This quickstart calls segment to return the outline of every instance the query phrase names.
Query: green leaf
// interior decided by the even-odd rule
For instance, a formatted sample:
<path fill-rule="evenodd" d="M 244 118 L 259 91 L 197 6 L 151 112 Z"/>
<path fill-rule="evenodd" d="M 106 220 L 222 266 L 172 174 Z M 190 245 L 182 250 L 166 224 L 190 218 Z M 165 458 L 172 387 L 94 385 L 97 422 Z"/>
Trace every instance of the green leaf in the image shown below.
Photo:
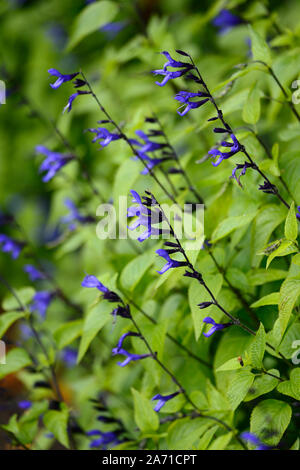
<path fill-rule="evenodd" d="M 290 379 L 289 381 L 285 381 L 279 384 L 277 388 L 277 390 L 281 393 L 292 397 L 296 399 L 296 400 L 300 400 L 300 368 L 297 368 L 292 370 L 291 374 Z"/>
<path fill-rule="evenodd" d="M 63 348 L 74 341 L 77 338 L 81 335 L 83 326 L 83 320 L 76 320 L 74 321 L 68 322 L 60 326 L 54 333 L 54 338 L 57 344 L 58 349 L 62 349 Z"/>
<path fill-rule="evenodd" d="M 297 264 L 295 265 L 300 266 L 300 253 L 296 254 L 296 255 L 292 257 L 292 263 Z"/>
<path fill-rule="evenodd" d="M 292 202 L 286 219 L 285 226 L 285 237 L 290 240 L 296 240 L 298 235 L 298 224 L 295 212 L 295 205 L 293 200 Z"/>
<path fill-rule="evenodd" d="M 199 303 L 206 301 L 211 301 L 211 298 L 205 288 L 201 285 L 194 279 L 190 284 L 188 293 L 190 309 L 191 309 L 194 327 L 196 341 L 198 340 L 202 331 L 204 327 L 203 319 L 208 316 L 212 314 L 217 308 L 213 305 L 201 310 L 198 306 Z M 220 291 L 222 286 L 223 278 L 221 274 L 211 276 L 209 275 L 205 276 L 205 281 L 210 289 L 211 289 L 215 297 L 217 297 Z"/>
<path fill-rule="evenodd" d="M 280 289 L 279 308 L 279 319 L 281 335 L 283 335 L 285 331 L 289 321 L 292 311 L 300 293 L 300 279 L 287 278 L 282 284 Z"/>
<path fill-rule="evenodd" d="M 112 21 L 118 12 L 118 8 L 115 2 L 102 0 L 101 2 L 97 2 L 87 6 L 83 9 L 77 17 L 73 26 L 72 31 L 68 45 L 67 50 L 69 51 L 88 35 L 97 30 L 102 26 L 107 23 Z"/>
<path fill-rule="evenodd" d="M 253 382 L 255 377 L 250 371 L 246 370 L 237 371 L 230 383 L 227 393 L 227 396 L 233 410 L 235 410 L 243 400 L 247 394 Z"/>
<path fill-rule="evenodd" d="M 261 93 L 256 83 L 254 83 L 249 92 L 247 99 L 244 104 L 242 116 L 244 121 L 248 123 L 253 125 L 257 123 L 259 119 L 261 110 L 260 101 Z"/>
<path fill-rule="evenodd" d="M 295 245 L 293 241 L 289 240 L 283 240 L 280 244 L 268 257 L 266 265 L 266 268 L 268 268 L 270 264 L 275 257 L 284 256 L 285 256 L 294 252 L 297 252 L 298 250 Z"/>
<path fill-rule="evenodd" d="M 66 406 L 61 405 L 61 411 L 54 410 L 50 410 L 45 413 L 43 417 L 43 421 L 45 426 L 49 431 L 53 433 L 57 440 L 65 447 L 69 448 L 69 441 L 67 429 L 68 423 L 69 412 Z"/>
<path fill-rule="evenodd" d="M 254 60 L 261 61 L 265 63 L 270 66 L 272 62 L 271 57 L 271 52 L 269 47 L 265 40 L 255 31 L 253 29 L 250 25 L 249 28 L 251 43 L 251 47 L 252 55 Z"/>
<path fill-rule="evenodd" d="M 205 418 L 201 418 L 194 420 L 189 419 L 191 418 L 185 418 L 175 421 L 169 426 L 168 431 L 167 441 L 168 445 L 168 449 L 173 450 L 178 450 L 191 449 L 196 440 L 204 433 L 206 432 L 211 425 L 211 421 Z"/>
<path fill-rule="evenodd" d="M 31 287 L 26 287 L 16 290 L 16 294 L 17 296 L 20 300 L 22 304 L 22 305 L 26 306 L 32 299 L 35 293 L 35 290 Z M 2 303 L 2 306 L 4 310 L 16 310 L 20 308 L 20 304 L 19 303 L 13 295 L 10 295 L 6 297 Z"/>
<path fill-rule="evenodd" d="M 260 396 L 268 393 L 274 389 L 278 385 L 279 381 L 276 378 L 266 374 L 262 374 L 264 375 L 256 377 L 245 398 L 244 399 L 245 402 L 250 401 Z M 272 369 L 267 372 L 280 377 L 279 371 L 275 369 Z"/>
<path fill-rule="evenodd" d="M 262 306 L 271 305 L 278 305 L 279 301 L 279 292 L 274 292 L 262 297 L 262 298 L 252 304 L 251 305 L 252 308 L 257 308 Z"/>
<path fill-rule="evenodd" d="M 149 399 L 145 397 L 138 391 L 133 388 L 131 390 L 133 395 L 134 401 L 134 415 L 135 421 L 137 425 L 142 432 L 155 431 L 159 428 L 159 421 L 158 414 L 153 409 L 153 402 Z"/>
<path fill-rule="evenodd" d="M 255 434 L 264 443 L 271 446 L 275 446 L 279 443 L 290 421 L 292 414 L 291 407 L 286 403 L 278 400 L 271 399 L 260 402 L 252 411 L 250 423 L 250 432 Z"/>
<path fill-rule="evenodd" d="M 216 438 L 213 442 L 209 447 L 208 450 L 225 450 L 227 446 L 230 442 L 233 436 L 233 433 L 231 432 L 224 434 Z"/>
<path fill-rule="evenodd" d="M 264 327 L 262 323 L 261 323 L 259 328 L 249 348 L 249 354 L 251 362 L 251 363 L 255 368 L 259 369 L 262 367 L 262 363 L 264 355 L 266 344 L 266 335 Z"/>
<path fill-rule="evenodd" d="M 25 350 L 21 348 L 14 348 L 9 351 L 6 356 L 6 364 L 0 364 L 0 380 L 6 376 L 10 374 L 18 371 L 31 364 L 32 361 Z"/>
<path fill-rule="evenodd" d="M 242 368 L 242 367 L 239 360 L 238 361 L 238 356 L 227 361 L 222 365 L 216 369 L 216 372 L 233 370 L 237 370 Z"/>
<path fill-rule="evenodd" d="M 270 269 L 266 271 L 264 268 L 257 268 L 259 269 L 254 269 L 249 272 L 247 276 L 249 281 L 250 285 L 253 286 L 263 285 L 269 282 L 277 281 L 278 280 L 285 279 L 287 276 L 287 271 L 276 269 Z"/>
<path fill-rule="evenodd" d="M 253 212 L 253 213 L 236 216 L 232 216 L 222 220 L 214 231 L 212 235 L 212 244 L 219 240 L 225 237 L 235 230 L 242 227 L 249 225 L 254 218 L 257 212 Z"/>
<path fill-rule="evenodd" d="M 127 290 L 133 290 L 141 279 L 145 273 L 154 262 L 155 251 L 151 250 L 134 258 L 126 265 L 121 274 L 120 281 L 122 286 Z"/>
<path fill-rule="evenodd" d="M 84 320 L 81 339 L 79 347 L 77 362 L 78 363 L 82 360 L 92 341 L 99 332 L 104 326 L 111 318 L 109 315 L 113 309 L 111 303 L 102 301 L 90 310 Z"/>
<path fill-rule="evenodd" d="M 22 312 L 8 312 L 10 313 L 5 313 L 0 316 L 0 339 L 1 339 L 10 326 L 19 319 L 24 317 L 24 313 Z"/>

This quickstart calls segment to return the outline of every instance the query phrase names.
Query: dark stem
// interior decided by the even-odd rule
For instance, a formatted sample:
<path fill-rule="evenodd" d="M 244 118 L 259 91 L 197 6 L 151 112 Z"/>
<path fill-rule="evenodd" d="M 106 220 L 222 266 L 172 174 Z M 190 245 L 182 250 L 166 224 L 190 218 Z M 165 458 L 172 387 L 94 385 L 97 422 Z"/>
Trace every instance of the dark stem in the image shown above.
<path fill-rule="evenodd" d="M 196 360 L 200 363 L 211 369 L 212 365 L 197 356 L 189 349 L 184 345 L 180 343 L 177 339 L 168 333 L 165 333 L 169 340 L 170 340 L 180 348 L 186 352 L 190 357 Z M 136 304 L 136 302 L 129 297 L 126 293 L 122 291 L 122 294 L 125 296 L 129 303 L 130 303 L 144 316 L 151 322 L 154 324 L 158 324 L 156 320 L 154 319 L 146 312 L 140 307 Z"/>
<path fill-rule="evenodd" d="M 54 366 L 50 362 L 50 358 L 46 349 L 39 335 L 39 334 L 34 326 L 32 317 L 29 315 L 28 321 L 29 325 L 34 336 L 40 348 L 48 362 L 48 367 L 51 375 L 52 381 L 51 385 L 55 395 L 60 402 L 64 402 L 64 400 L 60 389 L 55 370 Z M 20 307 L 20 310 L 26 313 L 27 311 L 26 307 L 23 304 L 21 300 L 12 286 L 8 283 L 4 277 L 0 273 L 0 281 L 9 291 L 13 295 Z M 73 437 L 69 430 L 70 445 L 73 450 L 77 448 Z"/>
<path fill-rule="evenodd" d="M 174 197 L 165 187 L 159 180 L 154 172 L 140 156 L 138 152 L 137 152 L 127 136 L 122 130 L 120 126 L 114 121 L 110 115 L 103 106 L 97 96 L 94 92 L 83 71 L 80 71 L 82 77 L 90 91 L 90 93 L 98 105 L 102 112 L 107 118 L 115 127 L 119 133 L 128 145 L 133 153 L 141 162 L 155 181 L 166 195 L 167 197 L 171 199 L 174 204 L 177 204 Z"/>
<path fill-rule="evenodd" d="M 211 103 L 212 103 L 216 110 L 218 115 L 218 118 L 222 123 L 225 128 L 229 134 L 233 134 L 233 130 L 229 124 L 224 120 L 223 114 L 221 110 L 218 106 L 215 100 L 202 77 L 199 70 L 195 64 L 191 56 L 189 56 L 192 64 L 207 94 L 209 95 Z M 237 139 L 240 147 L 240 151 L 244 154 L 251 164 L 253 169 L 259 173 L 266 182 L 274 188 L 274 194 L 289 210 L 290 206 L 289 205 L 280 194 L 278 188 L 270 182 L 268 178 L 253 160 L 249 154 L 246 149 Z"/>

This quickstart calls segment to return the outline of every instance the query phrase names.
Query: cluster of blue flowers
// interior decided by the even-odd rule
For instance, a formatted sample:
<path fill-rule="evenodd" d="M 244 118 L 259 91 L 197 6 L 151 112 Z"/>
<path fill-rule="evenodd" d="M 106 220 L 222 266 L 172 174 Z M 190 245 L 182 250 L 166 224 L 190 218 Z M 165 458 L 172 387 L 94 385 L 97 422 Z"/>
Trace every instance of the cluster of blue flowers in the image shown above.
<path fill-rule="evenodd" d="M 105 286 L 93 275 L 86 275 L 82 283 L 82 287 L 95 288 L 103 293 L 103 298 L 111 302 L 119 303 L 118 307 L 112 311 L 112 316 L 119 316 L 130 319 L 131 315 L 129 306 L 124 304 L 124 303 L 117 293 L 113 292 Z M 132 353 L 123 348 L 123 344 L 126 338 L 133 337 L 141 338 L 140 333 L 129 331 L 121 335 L 116 347 L 112 351 L 112 355 L 122 355 L 126 357 L 122 362 L 118 362 L 119 367 L 124 367 L 133 362 L 148 358 L 153 357 L 151 353 L 139 354 Z M 154 410 L 158 412 L 167 402 L 178 395 L 182 391 L 177 391 L 177 392 L 167 395 L 156 394 L 152 399 L 154 401 L 159 400 L 157 404 L 155 405 Z M 96 447 L 104 445 L 101 439 L 91 442 L 92 447 Z M 92 430 L 90 435 L 100 435 L 104 434 L 99 431 Z"/>

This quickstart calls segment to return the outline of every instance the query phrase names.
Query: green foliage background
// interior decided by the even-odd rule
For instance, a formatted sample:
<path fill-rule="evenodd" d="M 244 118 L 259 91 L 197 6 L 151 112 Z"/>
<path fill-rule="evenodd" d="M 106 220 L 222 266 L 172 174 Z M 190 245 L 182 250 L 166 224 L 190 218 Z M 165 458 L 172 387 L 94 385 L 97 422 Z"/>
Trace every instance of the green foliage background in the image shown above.
<path fill-rule="evenodd" d="M 13 444 L 39 449 L 71 446 L 66 424 L 75 419 L 84 431 L 96 428 L 104 431 L 115 430 L 115 424 L 99 423 L 91 398 L 99 398 L 109 415 L 121 420 L 123 429 L 121 449 L 242 449 L 239 433 L 251 429 L 266 445 L 298 449 L 295 401 L 299 400 L 299 370 L 291 360 L 296 351 L 293 342 L 300 339 L 299 307 L 300 273 L 297 241 L 298 231 L 293 204 L 290 212 L 273 196 L 257 190 L 263 180 L 251 169 L 242 179 L 243 189 L 230 176 L 235 164 L 244 162 L 240 153 L 215 168 L 209 159 L 202 159 L 217 141 L 207 120 L 215 114 L 209 105 L 188 113 L 186 117 L 177 116 L 174 95 L 185 84 L 182 78 L 162 88 L 156 86 L 151 70 L 162 68 L 163 58 L 159 51 L 181 49 L 191 54 L 228 120 L 255 161 L 290 203 L 300 204 L 299 124 L 288 104 L 293 90 L 290 84 L 299 77 L 300 5 L 298 1 L 231 1 L 155 0 L 96 2 L 107 6 L 106 15 L 91 16 L 79 32 L 83 11 L 88 8 L 83 0 L 59 0 L 16 2 L 6 0 L 0 3 L 1 25 L 1 78 L 7 85 L 7 103 L 0 107 L 0 199 L 1 209 L 13 213 L 30 242 L 18 260 L 12 261 L 8 255 L 0 253 L 1 273 L 27 305 L 34 293 L 22 266 L 35 255 L 40 258 L 68 299 L 82 307 L 82 313 L 58 298 L 51 304 L 45 321 L 36 324 L 48 354 L 48 360 L 32 337 L 23 342 L 20 326 L 26 321 L 13 302 L 2 284 L 0 294 L 4 300 L 0 322 L 2 338 L 9 341 L 7 365 L 0 365 L 0 377 L 11 404 L 24 397 L 35 402 L 30 410 L 22 413 L 14 406 L 0 415 Z M 99 201 L 83 174 L 83 167 L 91 176 L 93 184 L 105 201 L 128 195 L 130 189 L 152 191 L 160 202 L 165 202 L 165 195 L 149 176 L 141 176 L 141 163 L 130 160 L 131 152 L 123 141 L 117 141 L 100 151 L 86 130 L 104 118 L 91 96 L 78 96 L 70 113 L 61 114 L 73 89 L 69 82 L 57 90 L 50 89 L 47 70 L 53 67 L 65 73 L 83 70 L 103 104 L 131 138 L 137 129 L 145 129 L 144 118 L 154 112 L 160 119 L 186 170 L 205 202 L 205 236 L 213 241 L 213 253 L 219 269 L 206 251 L 198 251 L 196 265 L 222 306 L 252 328 L 257 329 L 240 297 L 257 316 L 261 326 L 255 338 L 235 326 L 215 334 L 209 339 L 202 335 L 204 317 L 210 315 L 217 321 L 225 320 L 215 306 L 201 311 L 196 304 L 205 300 L 203 288 L 194 280 L 182 277 L 183 269 L 173 270 L 164 278 L 156 273 L 162 264 L 154 252 L 163 242 L 130 243 L 126 240 L 98 240 L 94 224 L 79 227 L 73 232 L 65 231 L 58 243 L 51 243 L 51 235 L 59 219 L 66 214 L 65 197 L 71 198 L 87 213 L 95 215 Z M 231 430 L 205 417 L 190 419 L 192 409 L 181 394 L 164 406 L 159 414 L 154 412 L 151 397 L 157 393 L 167 394 L 175 391 L 173 383 L 151 358 L 120 368 L 111 353 L 121 334 L 129 330 L 128 320 L 119 318 L 115 324 L 110 314 L 113 307 L 92 290 L 80 288 L 85 272 L 96 275 L 105 284 L 130 298 L 158 323 L 154 325 L 133 306 L 132 313 L 160 359 L 171 369 L 202 412 L 225 422 Z M 35 145 L 42 144 L 56 151 L 66 151 L 55 127 L 68 139 L 81 161 L 68 164 L 50 183 L 43 183 L 37 171 L 42 157 L 35 154 Z M 32 386 L 48 371 L 49 363 L 54 365 L 65 400 L 58 410 L 47 410 L 53 395 L 51 390 Z M 211 21 L 224 6 L 243 18 L 244 23 L 220 36 Z M 68 369 L 60 359 L 60 352 L 66 345 L 79 349 L 79 364 Z M 251 61 L 248 39 L 251 34 L 254 58 L 268 62 L 286 91 L 286 98 L 265 66 Z M 124 29 L 112 38 L 98 28 L 109 21 L 126 21 Z M 178 174 L 172 179 L 176 188 L 181 188 L 180 203 L 193 200 Z M 209 364 L 210 368 L 198 362 L 168 339 L 167 333 Z M 88 449 L 90 439 L 82 433 L 75 436 L 77 448 Z M 280 239 L 268 267 L 265 246 Z M 21 240 L 24 233 L 8 227 L 4 232 Z M 145 352 L 135 338 L 131 347 L 137 352 Z M 53 440 L 45 437 L 50 430 L 54 435 Z M 243 358 L 244 368 L 239 365 L 238 356 Z M 172 421 L 161 422 L 168 416 Z"/>

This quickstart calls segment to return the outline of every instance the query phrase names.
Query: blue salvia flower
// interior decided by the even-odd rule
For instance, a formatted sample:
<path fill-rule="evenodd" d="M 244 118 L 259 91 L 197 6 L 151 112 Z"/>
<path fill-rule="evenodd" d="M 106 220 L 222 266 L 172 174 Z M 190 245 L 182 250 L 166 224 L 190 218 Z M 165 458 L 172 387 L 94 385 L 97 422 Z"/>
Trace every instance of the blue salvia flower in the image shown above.
<path fill-rule="evenodd" d="M 124 367 L 130 363 L 131 361 L 135 361 L 150 357 L 152 357 L 152 355 L 150 354 L 136 354 L 130 353 L 124 349 L 121 349 L 117 352 L 112 355 L 119 354 L 126 356 L 126 359 L 122 362 L 118 362 L 118 365 L 122 367 Z"/>
<path fill-rule="evenodd" d="M 297 211 L 296 216 L 299 221 L 300 219 L 300 206 L 297 206 Z"/>
<path fill-rule="evenodd" d="M 128 22 L 126 21 L 116 21 L 114 22 L 110 22 L 103 25 L 100 29 L 100 31 L 105 33 L 108 39 L 114 39 L 118 34 L 120 32 L 127 26 Z"/>
<path fill-rule="evenodd" d="M 22 401 L 18 401 L 18 407 L 23 410 L 27 410 L 31 408 L 32 404 L 32 402 L 28 400 L 20 400 Z"/>
<path fill-rule="evenodd" d="M 120 354 L 118 353 L 122 350 L 122 346 L 125 339 L 126 338 L 130 336 L 133 337 L 140 337 L 140 333 L 139 335 L 138 333 L 129 331 L 121 336 L 116 347 L 112 351 L 113 355 Z"/>
<path fill-rule="evenodd" d="M 252 163 L 244 162 L 244 164 L 237 164 L 233 170 L 232 173 L 231 178 L 234 178 L 241 187 L 242 187 L 242 185 L 240 181 L 241 176 L 245 175 L 247 169 L 249 168 L 253 168 L 253 164 Z M 237 170 L 238 170 L 241 169 L 241 171 L 238 177 L 236 175 Z"/>
<path fill-rule="evenodd" d="M 28 264 L 26 264 L 23 269 L 28 275 L 31 281 L 43 280 L 47 278 L 46 277 L 44 273 L 43 273 L 32 265 Z"/>
<path fill-rule="evenodd" d="M 45 160 L 42 163 L 39 168 L 39 172 L 46 172 L 42 179 L 43 182 L 47 182 L 51 180 L 61 168 L 74 159 L 73 155 L 67 155 L 49 150 L 49 149 L 39 144 L 36 148 L 36 152 L 40 153 L 46 156 Z"/>
<path fill-rule="evenodd" d="M 187 266 L 187 262 L 183 261 L 178 261 L 171 259 L 168 251 L 164 249 L 160 249 L 156 250 L 156 253 L 167 261 L 167 262 L 163 268 L 159 271 L 156 271 L 160 274 L 166 273 L 165 272 L 170 269 L 178 267 Z"/>
<path fill-rule="evenodd" d="M 224 324 L 220 324 L 216 323 L 214 319 L 210 317 L 205 317 L 203 320 L 204 323 L 213 325 L 211 329 L 206 333 L 203 333 L 204 336 L 209 337 L 214 333 L 217 331 L 221 330 L 233 325 L 232 321 Z"/>
<path fill-rule="evenodd" d="M 75 229 L 77 225 L 75 222 L 79 222 L 81 224 L 85 224 L 90 223 L 95 221 L 94 217 L 90 216 L 85 216 L 81 215 L 78 209 L 73 201 L 67 198 L 64 202 L 65 205 L 69 210 L 70 211 L 68 215 L 64 216 L 60 219 L 62 223 L 64 223 L 69 224 L 69 228 L 70 230 L 74 230 Z"/>
<path fill-rule="evenodd" d="M 213 20 L 213 25 L 217 27 L 219 31 L 220 34 L 223 34 L 227 32 L 234 27 L 244 22 L 243 21 L 243 20 L 226 9 L 222 9 L 219 13 Z"/>
<path fill-rule="evenodd" d="M 103 298 L 111 302 L 118 302 L 121 300 L 120 298 L 115 292 L 111 291 L 98 280 L 96 276 L 92 275 L 86 275 L 84 279 L 81 284 L 82 287 L 92 288 L 96 288 L 101 292 L 103 293 Z"/>
<path fill-rule="evenodd" d="M 271 183 L 265 180 L 263 185 L 259 185 L 259 188 L 257 188 L 265 193 L 270 194 L 276 194 L 276 186 Z"/>
<path fill-rule="evenodd" d="M 87 436 L 99 436 L 101 437 L 92 441 L 91 440 L 90 447 L 92 448 L 101 447 L 106 450 L 108 444 L 115 445 L 119 443 L 118 437 L 116 433 L 111 431 L 109 432 L 104 432 L 97 430 L 92 430 L 87 432 Z"/>
<path fill-rule="evenodd" d="M 117 347 L 112 350 L 112 355 L 116 355 L 121 354 L 126 356 L 126 358 L 122 363 L 118 362 L 118 364 L 122 367 L 126 366 L 129 362 L 138 360 L 149 357 L 152 355 L 150 354 L 141 354 L 143 355 L 138 354 L 134 354 L 130 353 L 124 349 L 123 348 L 122 346 L 124 341 L 126 337 L 131 336 L 139 337 L 140 336 L 138 333 L 132 332 L 127 332 L 121 336 L 118 342 Z"/>
<path fill-rule="evenodd" d="M 32 302 L 30 305 L 30 309 L 33 313 L 33 311 L 38 311 L 38 312 L 42 318 L 45 318 L 47 310 L 54 297 L 54 293 L 49 291 L 38 291 L 33 297 Z"/>
<path fill-rule="evenodd" d="M 150 136 L 145 133 L 141 130 L 137 130 L 136 133 L 138 137 L 144 141 L 143 143 L 140 142 L 134 139 L 130 139 L 130 142 L 140 147 L 140 149 L 139 149 L 141 153 L 153 152 L 164 148 L 168 146 L 169 145 L 165 143 L 161 143 L 150 140 Z"/>
<path fill-rule="evenodd" d="M 48 70 L 48 73 L 52 76 L 58 77 L 54 84 L 50 84 L 51 88 L 56 89 L 60 87 L 63 83 L 70 81 L 74 78 L 80 73 L 78 72 L 71 74 L 62 74 L 56 69 L 52 68 Z"/>
<path fill-rule="evenodd" d="M 98 141 L 100 141 L 100 146 L 105 147 L 111 143 L 113 141 L 115 141 L 123 138 L 123 136 L 119 133 L 114 133 L 103 127 L 99 127 L 97 128 L 89 128 L 88 131 L 96 134 L 92 141 L 94 143 Z"/>
<path fill-rule="evenodd" d="M 61 353 L 61 357 L 62 361 L 66 364 L 67 367 L 72 367 L 76 365 L 77 361 L 77 351 L 75 348 L 67 347 L 63 349 Z"/>
<path fill-rule="evenodd" d="M 209 96 L 207 93 L 201 92 L 195 93 L 184 91 L 180 91 L 180 92 L 176 94 L 174 98 L 182 104 L 178 110 L 177 109 L 177 113 L 181 116 L 184 116 L 189 110 L 198 108 L 205 104 L 209 100 Z M 190 100 L 196 97 L 202 97 L 206 98 L 199 101 L 192 101 Z M 185 107 L 184 111 L 181 112 L 180 109 L 183 107 Z"/>
<path fill-rule="evenodd" d="M 64 107 L 63 112 L 63 113 L 67 110 L 69 112 L 70 112 L 72 108 L 73 102 L 77 97 L 77 96 L 82 95 L 89 94 L 92 92 L 88 91 L 79 90 L 73 94 L 69 97 L 67 105 Z"/>
<path fill-rule="evenodd" d="M 0 243 L 2 252 L 6 253 L 10 252 L 13 259 L 17 259 L 21 251 L 24 247 L 26 243 L 18 241 L 4 234 L 0 234 Z"/>
<path fill-rule="evenodd" d="M 174 79 L 182 76 L 188 72 L 193 68 L 193 65 L 189 63 L 174 60 L 167 51 L 163 51 L 162 54 L 167 58 L 167 62 L 164 65 L 163 69 L 158 70 L 154 70 L 152 73 L 155 75 L 163 75 L 164 77 L 163 81 L 161 82 L 155 82 L 156 84 L 160 86 L 164 86 L 170 79 Z M 177 70 L 173 71 L 168 70 L 168 67 L 176 68 L 181 70 Z"/>
<path fill-rule="evenodd" d="M 151 236 L 155 236 L 160 235 L 164 233 L 168 233 L 168 230 L 157 227 L 153 227 L 161 222 L 161 212 L 158 210 L 152 210 L 143 203 L 141 198 L 137 192 L 133 190 L 129 191 L 133 197 L 132 202 L 136 203 L 139 207 L 133 206 L 128 208 L 127 216 L 130 217 L 138 216 L 137 220 L 128 227 L 131 231 L 141 226 L 146 228 L 146 230 L 138 239 L 139 242 L 142 242 Z"/>
<path fill-rule="evenodd" d="M 19 331 L 20 329 L 21 336 L 23 340 L 27 340 L 29 338 L 33 337 L 33 333 L 31 328 L 30 327 L 27 323 L 21 323 L 19 326 Z"/>
<path fill-rule="evenodd" d="M 256 449 L 254 450 L 268 450 L 271 448 L 265 444 L 263 444 L 260 440 L 255 434 L 249 432 L 245 432 L 241 434 L 241 438 L 254 445 L 256 445 Z"/>
<path fill-rule="evenodd" d="M 154 396 L 153 395 L 152 401 L 154 401 L 158 400 L 158 402 L 155 406 L 154 409 L 154 411 L 159 412 L 162 407 L 170 400 L 175 397 L 182 392 L 178 391 L 174 393 L 169 395 L 164 395 L 158 394 Z"/>
<path fill-rule="evenodd" d="M 216 162 L 212 162 L 212 165 L 216 167 L 217 166 L 225 159 L 227 159 L 236 154 L 241 150 L 241 146 L 234 134 L 230 134 L 230 136 L 233 142 L 222 141 L 220 146 L 226 147 L 230 147 L 230 151 L 226 152 L 223 152 L 218 149 L 212 149 L 208 152 L 213 158 L 219 156 L 219 157 Z M 213 130 L 218 133 L 218 128 L 217 128 Z M 223 129 L 222 132 L 224 132 Z"/>

